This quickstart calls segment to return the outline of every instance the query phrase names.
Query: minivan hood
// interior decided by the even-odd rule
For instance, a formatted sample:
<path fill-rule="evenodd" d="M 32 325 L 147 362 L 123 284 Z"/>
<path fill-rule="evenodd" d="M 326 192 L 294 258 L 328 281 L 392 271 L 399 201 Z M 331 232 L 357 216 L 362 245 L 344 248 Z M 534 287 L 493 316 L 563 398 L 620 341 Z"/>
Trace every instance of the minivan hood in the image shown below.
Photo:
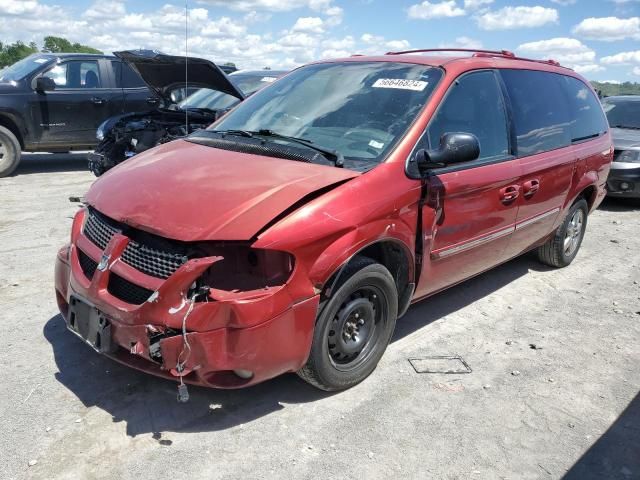
<path fill-rule="evenodd" d="M 274 218 L 301 200 L 319 190 L 329 188 L 359 175 L 356 171 L 301 162 L 223 150 L 178 140 L 157 147 L 134 157 L 101 176 L 91 187 L 86 197 L 88 203 L 107 216 L 136 228 L 168 238 L 185 241 L 208 240 L 250 240 Z"/>
<path fill-rule="evenodd" d="M 611 132 L 615 150 L 640 150 L 640 130 L 633 129 L 611 128 Z"/>
<path fill-rule="evenodd" d="M 114 55 L 120 58 L 135 70 L 149 87 L 160 95 L 165 101 L 172 103 L 170 96 L 171 90 L 184 85 L 186 79 L 189 87 L 207 88 L 225 93 L 244 100 L 244 94 L 230 82 L 227 76 L 219 67 L 209 60 L 194 57 L 172 56 L 149 50 L 139 50 L 137 51 L 126 51 L 114 52 Z M 187 74 L 185 78 L 185 69 Z"/>

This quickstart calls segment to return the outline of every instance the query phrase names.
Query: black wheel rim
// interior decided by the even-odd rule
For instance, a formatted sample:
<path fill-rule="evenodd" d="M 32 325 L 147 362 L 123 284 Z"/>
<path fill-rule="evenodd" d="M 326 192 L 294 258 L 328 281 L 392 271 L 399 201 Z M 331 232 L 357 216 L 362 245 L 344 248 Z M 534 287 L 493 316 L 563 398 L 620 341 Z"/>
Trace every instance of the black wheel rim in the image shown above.
<path fill-rule="evenodd" d="M 328 355 L 335 368 L 342 371 L 354 369 L 363 364 L 370 356 L 373 351 L 387 320 L 387 307 L 384 295 L 380 289 L 374 286 L 359 287 L 345 299 L 336 312 L 329 327 L 327 337 Z"/>

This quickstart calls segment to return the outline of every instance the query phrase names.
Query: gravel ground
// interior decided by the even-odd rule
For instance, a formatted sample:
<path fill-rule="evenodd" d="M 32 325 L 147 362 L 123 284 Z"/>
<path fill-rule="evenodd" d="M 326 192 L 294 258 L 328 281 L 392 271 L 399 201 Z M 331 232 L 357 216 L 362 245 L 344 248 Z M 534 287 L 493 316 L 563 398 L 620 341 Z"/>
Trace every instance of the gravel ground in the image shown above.
<path fill-rule="evenodd" d="M 290 374 L 249 389 L 228 392 L 192 387 L 190 404 L 177 404 L 175 384 L 130 370 L 100 356 L 67 331 L 57 311 L 53 291 L 53 268 L 56 251 L 68 238 L 71 218 L 77 207 L 66 198 L 84 193 L 92 181 L 81 155 L 28 155 L 15 176 L 0 181 L 0 336 L 3 340 L 0 357 L 0 477 L 62 479 L 237 478 L 420 478 L 455 479 L 640 478 L 640 208 L 636 205 L 608 201 L 590 217 L 586 238 L 575 262 L 568 268 L 553 271 L 539 265 L 531 255 L 519 258 L 411 308 L 398 325 L 394 338 L 375 373 L 360 386 L 338 394 L 321 393 Z M 461 355 L 473 371 L 467 374 L 417 374 L 407 360 L 432 355 Z"/>

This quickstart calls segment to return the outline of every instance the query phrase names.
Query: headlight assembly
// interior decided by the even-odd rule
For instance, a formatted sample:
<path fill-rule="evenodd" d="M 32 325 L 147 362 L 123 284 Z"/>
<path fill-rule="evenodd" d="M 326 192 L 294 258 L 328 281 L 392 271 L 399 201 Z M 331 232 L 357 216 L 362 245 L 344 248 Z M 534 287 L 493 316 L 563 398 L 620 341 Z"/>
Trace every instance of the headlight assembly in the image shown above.
<path fill-rule="evenodd" d="M 623 150 L 615 155 L 614 160 L 615 162 L 630 163 L 640 163 L 640 150 Z"/>

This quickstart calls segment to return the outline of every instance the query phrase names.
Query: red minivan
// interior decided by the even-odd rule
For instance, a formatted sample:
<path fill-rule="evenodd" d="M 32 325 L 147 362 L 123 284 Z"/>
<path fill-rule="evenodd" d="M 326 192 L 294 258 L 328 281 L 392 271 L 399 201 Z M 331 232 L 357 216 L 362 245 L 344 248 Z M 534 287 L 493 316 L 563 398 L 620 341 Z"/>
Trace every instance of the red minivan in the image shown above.
<path fill-rule="evenodd" d="M 299 68 L 252 96 L 206 130 L 154 148 L 113 169 L 94 183 L 74 220 L 69 243 L 57 255 L 55 282 L 57 302 L 69 328 L 100 352 L 137 369 L 179 381 L 220 388 L 234 388 L 254 384 L 286 372 L 297 372 L 303 379 L 324 390 L 345 389 L 363 380 L 374 370 L 392 336 L 396 322 L 412 304 L 535 248 L 542 263 L 564 268 L 577 256 L 589 215 L 602 201 L 613 151 L 607 122 L 593 89 L 580 75 L 553 62 L 518 58 L 509 52 L 475 51 L 450 54 L 420 50 L 323 61 Z"/>

